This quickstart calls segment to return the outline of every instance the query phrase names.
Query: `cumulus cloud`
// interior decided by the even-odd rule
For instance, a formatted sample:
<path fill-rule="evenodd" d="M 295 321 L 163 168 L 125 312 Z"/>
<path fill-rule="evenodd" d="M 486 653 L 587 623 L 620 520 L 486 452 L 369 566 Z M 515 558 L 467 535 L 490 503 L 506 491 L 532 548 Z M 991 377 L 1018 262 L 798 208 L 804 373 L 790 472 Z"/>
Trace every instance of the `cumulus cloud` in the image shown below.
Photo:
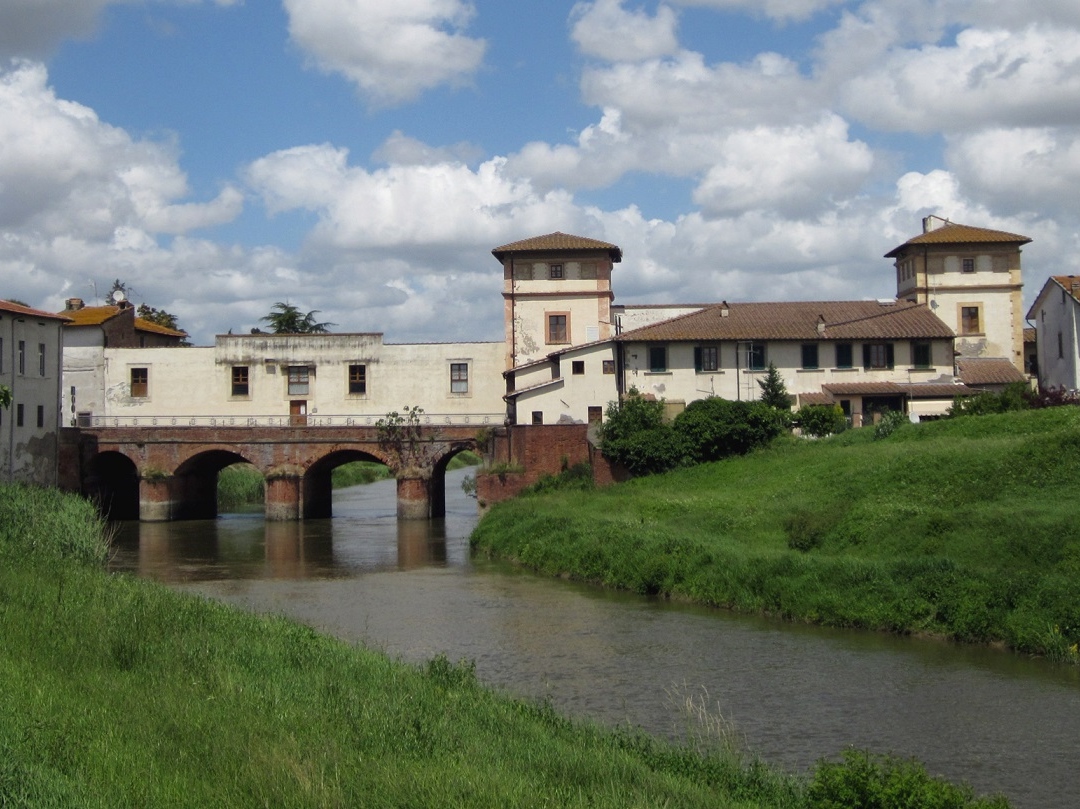
<path fill-rule="evenodd" d="M 679 49 L 676 33 L 677 21 L 675 13 L 669 6 L 661 5 L 654 16 L 650 17 L 643 10 L 629 11 L 623 8 L 621 0 L 597 0 L 593 2 L 577 4 L 571 12 L 572 26 L 571 36 L 583 53 L 612 62 L 645 60 L 673 54 Z"/>
<path fill-rule="evenodd" d="M 759 209 L 773 210 L 793 218 L 804 218 L 829 209 L 834 199 L 845 199 L 860 188 L 873 167 L 873 155 L 864 143 L 849 141 L 847 124 L 836 115 L 828 115 L 815 125 L 769 129 L 762 127 L 735 131 L 728 136 L 719 152 L 719 159 L 709 168 L 694 194 L 694 200 L 707 214 L 716 215 Z"/>
<path fill-rule="evenodd" d="M 1011 213 L 1042 210 L 1058 207 L 1067 209 L 1075 205 L 1077 188 L 1080 183 L 1080 128 L 995 128 L 953 138 L 949 141 L 946 154 L 953 171 L 973 195 L 992 203 L 996 209 Z"/>
<path fill-rule="evenodd" d="M 361 94 L 377 105 L 394 105 L 412 100 L 423 92 L 444 84 L 460 85 L 468 81 L 481 64 L 486 48 L 484 40 L 467 37 L 461 32 L 474 13 L 472 5 L 460 0 L 402 0 L 390 4 L 382 0 L 284 0 L 291 38 L 325 71 L 339 73 L 355 84 Z"/>
<path fill-rule="evenodd" d="M 1080 123 L 1080 31 L 1031 25 L 1020 31 L 967 29 L 956 35 L 955 45 L 925 45 L 919 48 L 899 49 L 873 70 L 848 80 L 842 91 L 845 108 L 862 121 L 882 129 L 921 132 L 952 132 L 987 126 L 1032 126 Z"/>

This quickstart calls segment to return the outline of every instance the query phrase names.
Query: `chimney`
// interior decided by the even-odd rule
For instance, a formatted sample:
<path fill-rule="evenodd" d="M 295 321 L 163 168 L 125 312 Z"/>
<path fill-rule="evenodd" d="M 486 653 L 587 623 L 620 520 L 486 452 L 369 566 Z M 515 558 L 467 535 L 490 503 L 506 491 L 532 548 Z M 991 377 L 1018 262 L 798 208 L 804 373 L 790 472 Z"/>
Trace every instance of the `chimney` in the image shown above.
<path fill-rule="evenodd" d="M 930 215 L 922 219 L 923 232 L 924 234 L 940 228 L 950 223 L 949 220 L 935 215 Z"/>
<path fill-rule="evenodd" d="M 729 307 L 726 301 L 722 301 L 720 312 L 721 317 L 729 317 Z"/>
<path fill-rule="evenodd" d="M 819 314 L 817 325 L 817 333 L 820 335 L 824 335 L 826 328 L 826 323 L 824 318 L 822 314 Z"/>
<path fill-rule="evenodd" d="M 65 311 L 76 311 L 82 309 L 84 306 L 84 301 L 80 298 L 70 298 L 65 300 Z"/>

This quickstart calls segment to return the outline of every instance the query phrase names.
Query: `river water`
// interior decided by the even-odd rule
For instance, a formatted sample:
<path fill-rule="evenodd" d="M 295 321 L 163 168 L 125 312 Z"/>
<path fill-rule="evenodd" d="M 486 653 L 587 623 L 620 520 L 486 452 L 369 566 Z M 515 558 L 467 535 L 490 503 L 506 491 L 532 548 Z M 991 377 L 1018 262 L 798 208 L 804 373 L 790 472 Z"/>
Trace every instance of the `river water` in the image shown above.
<path fill-rule="evenodd" d="M 441 653 L 474 661 L 480 680 L 520 696 L 548 700 L 560 711 L 612 724 L 627 723 L 676 739 L 697 725 L 680 708 L 688 698 L 724 720 L 725 731 L 751 752 L 798 773 L 850 746 L 921 759 L 932 773 L 971 784 L 978 793 L 1003 792 L 1016 807 L 1080 807 L 1080 673 L 1074 668 L 987 649 L 870 633 L 813 628 L 680 605 L 532 576 L 499 564 L 470 560 L 467 538 L 476 521 L 475 502 L 459 492 L 464 470 L 447 474 L 447 518 L 429 523 L 397 522 L 393 480 L 334 492 L 334 518 L 300 523 L 265 523 L 260 514 L 224 516 L 215 521 L 123 524 L 112 566 L 251 610 L 286 615 L 347 640 L 367 644 L 406 661 L 421 662 Z"/>

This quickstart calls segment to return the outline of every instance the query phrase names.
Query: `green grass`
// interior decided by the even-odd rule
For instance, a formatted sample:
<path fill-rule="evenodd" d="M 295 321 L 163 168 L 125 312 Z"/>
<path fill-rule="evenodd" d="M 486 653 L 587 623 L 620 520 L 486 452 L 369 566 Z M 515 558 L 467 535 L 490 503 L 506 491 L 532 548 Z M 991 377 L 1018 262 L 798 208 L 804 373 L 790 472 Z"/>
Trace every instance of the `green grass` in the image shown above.
<path fill-rule="evenodd" d="M 1076 662 L 1080 628 L 1080 524 L 1075 518 L 1075 486 L 1080 477 L 1080 408 L 1060 408 L 903 426 L 886 439 L 874 440 L 873 429 L 854 430 L 823 441 L 787 439 L 752 455 L 632 481 L 594 492 L 564 492 L 527 497 L 497 505 L 482 520 L 471 538 L 474 548 L 488 555 L 511 559 L 536 571 L 738 610 L 836 626 L 937 634 L 972 642 L 1001 642 L 1016 650 Z"/>
<path fill-rule="evenodd" d="M 881 806 L 927 805 L 919 794 L 948 794 L 948 806 L 1006 806 L 1004 800 L 975 801 L 968 790 L 928 778 L 919 764 L 903 764 L 903 789 L 896 789 L 893 766 L 822 762 L 813 778 L 782 773 L 722 741 L 710 741 L 708 720 L 678 746 L 628 730 L 610 730 L 559 716 L 548 706 L 506 697 L 478 684 L 471 665 L 439 658 L 411 667 L 364 648 L 356 648 L 284 619 L 253 616 L 219 604 L 173 592 L 152 582 L 103 572 L 103 526 L 90 505 L 74 497 L 18 487 L 0 488 L 0 806 L 37 807 L 324 807 L 329 806 L 428 807 L 824 807 L 855 789 L 869 795 L 886 791 L 901 798 Z"/>
<path fill-rule="evenodd" d="M 218 506 L 221 511 L 232 511 L 244 505 L 261 504 L 264 500 L 264 478 L 253 465 L 247 464 L 235 464 L 221 470 L 218 476 Z M 357 461 L 341 465 L 332 471 L 332 485 L 334 489 L 370 483 L 392 477 L 390 470 L 379 462 Z M 447 471 L 481 463 L 481 457 L 469 451 L 463 451 L 451 459 L 447 467 Z"/>

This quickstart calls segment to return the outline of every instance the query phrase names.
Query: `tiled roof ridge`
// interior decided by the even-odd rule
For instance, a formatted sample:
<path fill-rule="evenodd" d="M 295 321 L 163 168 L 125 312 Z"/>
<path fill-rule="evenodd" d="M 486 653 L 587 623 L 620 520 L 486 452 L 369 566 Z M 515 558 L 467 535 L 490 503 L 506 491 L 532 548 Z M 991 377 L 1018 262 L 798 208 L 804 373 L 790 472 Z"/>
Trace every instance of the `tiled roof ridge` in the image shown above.
<path fill-rule="evenodd" d="M 35 317 L 47 317 L 52 319 L 71 320 L 68 316 L 37 309 L 7 300 L 0 300 L 0 310 L 15 314 L 20 314 Z"/>
<path fill-rule="evenodd" d="M 652 329 L 661 325 L 667 325 L 703 314 L 703 313 L 714 309 L 726 307 L 731 308 L 731 305 L 725 301 L 720 303 L 704 305 L 702 308 L 653 323 L 644 325 L 617 335 L 616 339 L 621 340 L 638 332 L 648 329 Z"/>
<path fill-rule="evenodd" d="M 1032 241 L 1030 237 L 1006 231 L 963 224 L 944 220 L 945 224 L 912 237 L 886 253 L 884 257 L 895 257 L 902 248 L 910 245 L 989 242 L 1026 244 Z"/>
<path fill-rule="evenodd" d="M 622 256 L 621 248 L 614 244 L 596 239 L 565 233 L 561 231 L 553 232 L 512 242 L 492 249 L 491 253 L 498 258 L 503 254 L 510 253 L 555 250 L 603 250 L 609 252 L 615 262 L 621 262 Z"/>

